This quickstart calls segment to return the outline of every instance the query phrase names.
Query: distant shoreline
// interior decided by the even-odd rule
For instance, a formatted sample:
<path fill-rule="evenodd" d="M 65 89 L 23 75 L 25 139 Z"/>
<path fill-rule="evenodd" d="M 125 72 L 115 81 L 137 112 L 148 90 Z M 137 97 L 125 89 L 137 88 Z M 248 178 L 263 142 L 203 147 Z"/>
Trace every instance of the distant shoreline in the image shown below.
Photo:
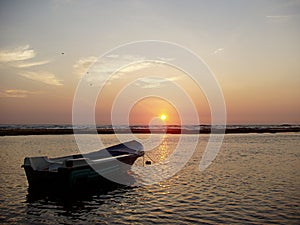
<path fill-rule="evenodd" d="M 74 129 L 53 129 L 41 128 L 43 129 L 35 128 L 21 128 L 23 129 L 15 128 L 9 128 L 5 129 L 0 129 L 0 136 L 11 136 L 34 135 L 67 135 L 74 134 Z M 203 128 L 199 131 L 200 130 L 194 130 L 186 129 L 178 127 L 179 128 L 164 128 L 166 129 L 158 128 L 152 129 L 146 128 L 140 129 L 142 128 L 131 128 L 131 133 L 140 134 L 146 134 L 155 133 L 160 134 L 164 133 L 171 134 L 208 134 L 213 133 L 215 134 L 222 133 L 222 129 L 214 129 L 211 131 L 210 127 Z M 280 127 L 272 128 L 268 127 L 264 128 L 245 128 L 242 127 L 238 128 L 226 128 L 225 134 L 233 134 L 256 133 L 279 133 L 296 132 L 300 132 L 300 127 Z M 97 130 L 98 134 L 116 134 L 114 133 L 122 134 L 126 134 L 130 133 L 129 129 L 124 129 L 120 128 L 116 129 L 110 128 L 101 128 Z M 75 129 L 75 134 L 94 134 L 94 130 L 88 129 Z"/>

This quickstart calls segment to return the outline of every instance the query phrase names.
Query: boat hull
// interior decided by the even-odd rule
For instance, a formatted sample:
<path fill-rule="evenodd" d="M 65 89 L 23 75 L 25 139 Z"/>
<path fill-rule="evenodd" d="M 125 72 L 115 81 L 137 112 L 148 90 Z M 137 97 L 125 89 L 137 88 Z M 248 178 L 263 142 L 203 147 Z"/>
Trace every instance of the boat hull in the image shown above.
<path fill-rule="evenodd" d="M 76 155 L 58 158 L 50 159 L 46 157 L 30 157 L 25 158 L 23 167 L 29 184 L 29 191 L 40 192 L 65 192 L 83 190 L 106 190 L 121 184 L 130 186 L 134 184 L 135 180 L 129 173 L 131 167 L 137 159 L 143 155 L 143 151 L 139 151 L 135 154 L 116 153 L 117 146 L 114 146 L 107 149 L 111 149 L 112 156 L 98 159 L 95 158 L 97 152 L 86 156 L 94 157 L 92 160 L 81 155 Z M 124 145 L 122 145 L 123 151 L 124 149 Z"/>
<path fill-rule="evenodd" d="M 102 176 L 90 167 L 90 168 L 81 169 L 75 170 L 63 170 L 59 172 L 36 171 L 29 167 L 28 168 L 24 168 L 28 181 L 29 186 L 28 187 L 29 191 L 40 192 L 62 192 L 86 190 L 97 190 L 95 189 L 103 190 L 108 189 L 115 186 L 120 184 L 109 180 Z"/>

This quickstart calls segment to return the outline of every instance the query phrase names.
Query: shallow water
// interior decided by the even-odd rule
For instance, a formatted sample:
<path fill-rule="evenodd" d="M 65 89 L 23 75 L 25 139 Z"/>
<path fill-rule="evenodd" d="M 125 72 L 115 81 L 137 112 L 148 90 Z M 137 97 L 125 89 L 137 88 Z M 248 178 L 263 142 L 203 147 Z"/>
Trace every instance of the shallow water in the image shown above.
<path fill-rule="evenodd" d="M 139 224 L 162 223 L 193 224 L 197 223 L 216 224 L 232 223 L 247 224 L 300 224 L 300 135 L 295 133 L 287 134 L 244 134 L 226 135 L 220 152 L 211 166 L 203 172 L 198 171 L 199 162 L 208 140 L 208 135 L 201 135 L 200 141 L 193 156 L 186 166 L 172 178 L 153 185 L 129 188 L 120 188 L 104 193 L 88 193 L 82 196 L 74 198 L 59 196 L 33 196 L 28 194 L 26 177 L 21 167 L 24 156 L 48 155 L 54 157 L 78 152 L 76 144 L 72 135 L 24 136 L 0 137 L 1 170 L 0 181 L 0 223 L 35 224 L 56 224 L 60 223 L 69 224 L 109 224 L 113 223 L 124 224 Z M 178 135 L 166 135 L 162 145 L 147 154 L 153 162 L 159 162 L 165 159 L 167 155 L 171 153 L 178 139 Z M 101 135 L 102 140 L 108 145 L 117 143 L 115 135 Z M 141 165 L 143 160 L 139 158 L 136 165 Z M 193 144 L 188 141 L 186 145 L 188 149 Z M 138 135 L 145 139 L 148 135 Z"/>

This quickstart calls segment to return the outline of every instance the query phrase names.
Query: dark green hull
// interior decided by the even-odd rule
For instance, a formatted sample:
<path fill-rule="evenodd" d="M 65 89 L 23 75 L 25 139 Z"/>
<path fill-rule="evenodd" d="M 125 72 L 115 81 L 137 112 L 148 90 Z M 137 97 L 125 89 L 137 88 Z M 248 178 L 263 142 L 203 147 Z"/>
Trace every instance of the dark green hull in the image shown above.
<path fill-rule="evenodd" d="M 83 155 L 79 154 L 57 158 L 39 157 L 25 157 L 23 166 L 29 185 L 29 191 L 66 192 L 77 190 L 97 189 L 104 190 L 113 186 L 119 185 L 118 183 L 129 186 L 135 183 L 134 178 L 127 173 L 136 160 L 138 158 L 144 155 L 143 148 L 141 144 L 135 141 L 125 143 L 109 147 L 108 147 L 106 152 L 102 150 Z"/>
<path fill-rule="evenodd" d="M 29 191 L 40 192 L 60 192 L 96 190 L 105 190 L 121 185 L 105 178 L 98 173 L 90 166 L 87 166 L 83 168 L 72 169 L 64 168 L 60 168 L 57 172 L 41 171 L 36 171 L 29 167 L 24 167 L 26 175 L 28 180 L 29 186 Z M 135 180 L 131 177 L 129 183 L 133 184 Z M 124 171 L 124 176 L 130 177 L 127 172 L 128 171 Z"/>

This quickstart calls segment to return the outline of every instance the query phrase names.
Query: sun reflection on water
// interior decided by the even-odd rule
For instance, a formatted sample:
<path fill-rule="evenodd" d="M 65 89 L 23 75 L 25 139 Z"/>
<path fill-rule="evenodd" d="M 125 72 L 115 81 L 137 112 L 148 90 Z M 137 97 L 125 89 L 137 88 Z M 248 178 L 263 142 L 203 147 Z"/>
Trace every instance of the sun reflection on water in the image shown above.
<path fill-rule="evenodd" d="M 164 139 L 160 146 L 158 147 L 159 161 L 162 161 L 169 156 L 169 152 L 167 150 L 168 143 L 166 139 L 164 137 Z"/>

